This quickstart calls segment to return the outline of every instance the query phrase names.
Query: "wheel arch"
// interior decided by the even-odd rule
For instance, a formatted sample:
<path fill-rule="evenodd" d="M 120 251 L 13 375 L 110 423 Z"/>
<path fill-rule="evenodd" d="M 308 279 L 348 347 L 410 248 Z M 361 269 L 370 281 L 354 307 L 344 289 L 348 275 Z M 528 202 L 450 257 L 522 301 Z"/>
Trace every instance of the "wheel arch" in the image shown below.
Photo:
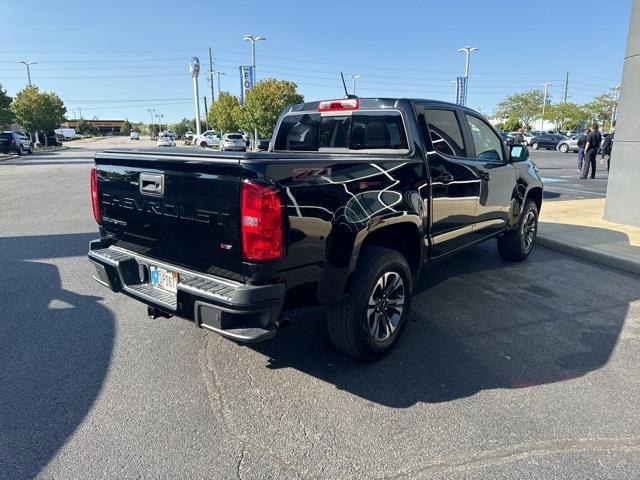
<path fill-rule="evenodd" d="M 525 197 L 525 204 L 526 200 L 530 199 L 534 201 L 536 205 L 539 213 L 541 209 L 543 197 L 543 191 L 542 187 L 538 186 L 533 186 L 535 187 L 530 188 L 527 193 Z M 524 202 L 523 207 L 524 209 Z"/>

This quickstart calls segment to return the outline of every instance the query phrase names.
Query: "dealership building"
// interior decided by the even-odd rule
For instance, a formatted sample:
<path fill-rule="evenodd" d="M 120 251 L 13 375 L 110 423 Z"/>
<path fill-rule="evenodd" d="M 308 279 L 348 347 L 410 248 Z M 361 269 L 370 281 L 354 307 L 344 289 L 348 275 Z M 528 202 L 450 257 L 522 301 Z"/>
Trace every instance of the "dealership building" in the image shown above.
<path fill-rule="evenodd" d="M 125 120 L 94 120 L 82 119 L 86 122 L 96 127 L 101 135 L 120 135 L 120 129 Z M 63 128 L 76 128 L 80 120 L 73 119 L 75 120 L 69 120 L 65 122 L 60 126 Z"/>

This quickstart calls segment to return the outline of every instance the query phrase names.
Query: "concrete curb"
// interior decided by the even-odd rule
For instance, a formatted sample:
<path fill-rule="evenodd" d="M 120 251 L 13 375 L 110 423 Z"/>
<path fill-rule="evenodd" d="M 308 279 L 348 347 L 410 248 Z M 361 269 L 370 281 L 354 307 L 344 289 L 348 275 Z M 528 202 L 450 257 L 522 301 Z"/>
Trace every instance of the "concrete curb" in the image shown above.
<path fill-rule="evenodd" d="M 607 253 L 595 248 L 586 246 L 572 245 L 566 243 L 543 235 L 538 235 L 536 240 L 537 244 L 543 247 L 559 251 L 563 253 L 577 257 L 590 262 L 596 263 L 638 275 L 640 275 L 640 261 L 636 261 L 618 256 L 613 254 Z"/>
<path fill-rule="evenodd" d="M 12 160 L 20 157 L 17 155 L 9 155 L 11 156 L 4 157 L 0 157 L 0 162 L 3 162 L 8 160 Z"/>

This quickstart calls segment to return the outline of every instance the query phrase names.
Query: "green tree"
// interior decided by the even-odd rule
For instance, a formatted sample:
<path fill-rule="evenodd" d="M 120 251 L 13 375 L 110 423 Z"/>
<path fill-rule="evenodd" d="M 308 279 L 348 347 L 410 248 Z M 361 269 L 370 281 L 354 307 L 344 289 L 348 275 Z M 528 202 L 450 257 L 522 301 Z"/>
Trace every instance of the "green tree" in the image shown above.
<path fill-rule="evenodd" d="M 577 104 L 569 102 L 562 102 L 558 104 L 553 104 L 546 107 L 545 114 L 546 119 L 553 123 L 556 131 L 564 130 L 573 128 L 586 116 L 584 110 Z"/>
<path fill-rule="evenodd" d="M 240 126 L 246 131 L 251 131 L 256 127 L 260 136 L 265 137 L 270 137 L 277 121 L 284 108 L 291 105 L 303 102 L 304 98 L 297 90 L 297 85 L 291 81 L 272 79 L 267 79 L 259 82 L 247 93 L 246 100 L 241 112 L 238 116 L 238 120 L 241 122 Z"/>
<path fill-rule="evenodd" d="M 535 119 L 541 115 L 544 97 L 540 90 L 530 90 L 530 91 L 514 94 L 509 96 L 497 105 L 496 112 L 497 117 L 513 119 L 517 119 L 524 126 L 530 127 Z"/>
<path fill-rule="evenodd" d="M 7 95 L 6 90 L 3 90 L 0 83 L 0 129 L 8 125 L 12 122 L 13 116 L 10 107 L 12 101 L 11 97 Z"/>
<path fill-rule="evenodd" d="M 75 129 L 77 134 L 84 135 L 90 135 L 94 136 L 98 134 L 98 130 L 95 126 L 83 119 L 81 119 L 77 124 Z"/>
<path fill-rule="evenodd" d="M 181 121 L 171 126 L 171 130 L 175 132 L 179 136 L 183 135 L 189 131 L 194 131 L 196 128 L 195 123 L 195 119 L 191 119 L 183 118 Z"/>
<path fill-rule="evenodd" d="M 584 109 L 587 114 L 589 120 L 594 120 L 601 124 L 603 132 L 608 121 L 610 123 L 611 116 L 615 105 L 615 96 L 613 92 L 605 92 L 584 105 Z"/>
<path fill-rule="evenodd" d="M 28 86 L 18 93 L 11 104 L 11 110 L 16 121 L 28 131 L 33 132 L 43 131 L 45 134 L 45 144 L 47 144 L 47 134 L 59 126 L 64 121 L 66 110 L 62 101 L 55 93 L 49 92 L 40 92 L 37 86 Z"/>
<path fill-rule="evenodd" d="M 122 124 L 120 128 L 120 133 L 126 135 L 130 134 L 131 130 L 132 132 L 132 127 L 131 123 L 127 120 L 125 120 Z"/>
<path fill-rule="evenodd" d="M 224 133 L 236 130 L 240 127 L 239 126 L 236 120 L 237 116 L 237 112 L 240 108 L 238 97 L 225 92 L 221 92 L 217 101 L 212 104 L 207 115 L 207 120 L 211 129 L 219 130 Z"/>

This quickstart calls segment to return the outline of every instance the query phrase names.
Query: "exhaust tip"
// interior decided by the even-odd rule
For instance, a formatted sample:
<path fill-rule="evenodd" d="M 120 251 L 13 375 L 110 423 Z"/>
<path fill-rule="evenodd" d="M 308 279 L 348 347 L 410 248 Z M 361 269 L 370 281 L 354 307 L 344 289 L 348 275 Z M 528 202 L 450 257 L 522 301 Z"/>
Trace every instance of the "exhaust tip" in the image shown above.
<path fill-rule="evenodd" d="M 280 329 L 282 329 L 286 328 L 291 325 L 290 324 L 290 320 L 288 316 L 286 315 L 280 315 L 277 320 L 276 322 L 276 326 Z"/>

